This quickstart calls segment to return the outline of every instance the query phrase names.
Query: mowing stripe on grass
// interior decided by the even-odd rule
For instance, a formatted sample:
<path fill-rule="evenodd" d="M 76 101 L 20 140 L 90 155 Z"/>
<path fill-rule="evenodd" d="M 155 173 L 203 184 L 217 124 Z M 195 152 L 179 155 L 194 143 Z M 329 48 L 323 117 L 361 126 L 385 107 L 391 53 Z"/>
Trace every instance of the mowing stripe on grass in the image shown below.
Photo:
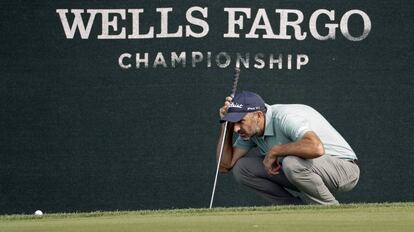
<path fill-rule="evenodd" d="M 99 231 L 103 232 L 108 231 L 164 231 L 180 232 L 191 231 L 271 231 L 316 231 L 320 232 L 329 231 L 414 231 L 414 203 L 395 203 L 391 204 L 358 204 L 334 206 L 288 206 L 266 207 L 218 208 L 212 210 L 206 209 L 191 209 L 148 211 L 100 212 L 73 214 L 53 214 L 40 217 L 22 215 L 0 216 L 0 231 L 19 232 L 29 231 L 34 232 L 65 231 L 80 231 L 90 232 Z"/>

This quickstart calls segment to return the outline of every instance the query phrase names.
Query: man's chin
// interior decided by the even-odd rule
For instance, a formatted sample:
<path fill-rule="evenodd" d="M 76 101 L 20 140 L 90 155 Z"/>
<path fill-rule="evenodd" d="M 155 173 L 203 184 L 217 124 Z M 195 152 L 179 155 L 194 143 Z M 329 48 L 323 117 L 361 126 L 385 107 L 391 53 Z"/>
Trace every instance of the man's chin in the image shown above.
<path fill-rule="evenodd" d="M 248 137 L 240 136 L 241 139 L 245 141 L 251 140 L 250 139 L 250 137 Z"/>

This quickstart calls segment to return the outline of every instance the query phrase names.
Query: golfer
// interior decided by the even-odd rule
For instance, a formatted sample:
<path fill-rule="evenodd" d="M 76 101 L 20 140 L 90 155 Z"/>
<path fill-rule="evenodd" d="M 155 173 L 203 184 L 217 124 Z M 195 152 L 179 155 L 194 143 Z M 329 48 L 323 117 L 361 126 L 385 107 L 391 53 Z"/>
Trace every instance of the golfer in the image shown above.
<path fill-rule="evenodd" d="M 306 105 L 294 104 L 283 104 L 267 105 L 260 96 L 251 92 L 243 92 L 232 98 L 228 96 L 225 100 L 224 105 L 219 111 L 221 122 L 227 121 L 227 132 L 224 143 L 220 172 L 227 172 L 231 170 L 237 182 L 248 187 L 262 197 L 274 204 L 323 204 L 330 205 L 339 204 L 334 195 L 338 192 L 346 192 L 352 190 L 356 185 L 359 179 L 360 170 L 357 164 L 357 157 L 348 143 L 324 117 L 314 109 Z M 249 151 L 256 146 L 262 156 L 245 156 Z M 222 138 L 225 123 L 222 123 L 220 142 Z M 233 133 L 237 133 L 239 137 L 233 142 Z M 217 147 L 217 156 L 220 152 L 220 146 Z"/>

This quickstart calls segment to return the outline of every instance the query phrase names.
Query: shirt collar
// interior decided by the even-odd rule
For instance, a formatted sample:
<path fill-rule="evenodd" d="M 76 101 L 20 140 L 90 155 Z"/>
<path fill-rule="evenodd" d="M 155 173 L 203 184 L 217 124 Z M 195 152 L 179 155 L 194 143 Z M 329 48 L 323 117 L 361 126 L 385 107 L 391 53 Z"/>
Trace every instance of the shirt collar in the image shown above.
<path fill-rule="evenodd" d="M 271 109 L 271 106 L 267 104 L 265 104 L 267 111 L 265 117 L 265 127 L 264 136 L 262 137 L 269 136 L 274 136 L 273 119 L 272 114 L 273 116 L 273 113 Z"/>

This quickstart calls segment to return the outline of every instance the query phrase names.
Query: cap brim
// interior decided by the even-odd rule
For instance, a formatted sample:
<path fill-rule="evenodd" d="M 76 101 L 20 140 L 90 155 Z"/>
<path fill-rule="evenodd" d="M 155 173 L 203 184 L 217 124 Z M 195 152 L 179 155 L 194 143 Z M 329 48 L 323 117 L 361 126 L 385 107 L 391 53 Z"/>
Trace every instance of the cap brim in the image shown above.
<path fill-rule="evenodd" d="M 228 113 L 224 116 L 223 120 L 231 122 L 237 122 L 241 120 L 247 113 L 248 112 L 230 112 L 232 113 Z"/>

